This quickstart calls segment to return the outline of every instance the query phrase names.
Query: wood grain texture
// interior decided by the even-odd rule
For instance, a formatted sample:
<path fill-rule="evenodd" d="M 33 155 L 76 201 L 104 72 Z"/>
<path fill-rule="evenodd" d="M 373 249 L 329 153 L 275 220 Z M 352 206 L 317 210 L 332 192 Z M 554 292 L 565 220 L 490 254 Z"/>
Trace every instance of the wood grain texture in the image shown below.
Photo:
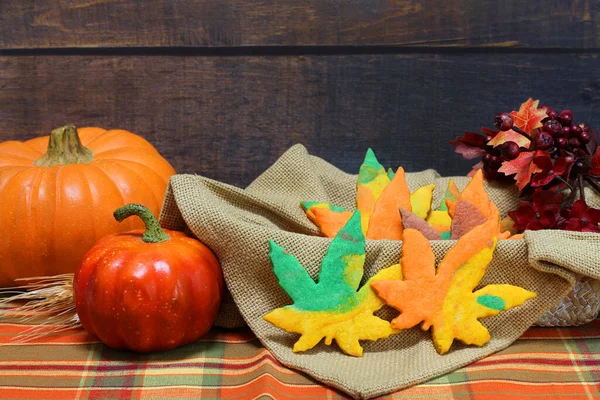
<path fill-rule="evenodd" d="M 460 159 L 446 142 L 467 130 L 478 130 L 481 125 L 491 126 L 495 112 L 515 109 L 531 95 L 556 108 L 567 106 L 574 111 L 576 119 L 600 128 L 600 115 L 597 111 L 600 104 L 600 57 L 593 55 L 544 55 L 494 56 L 471 54 L 461 56 L 423 54 L 419 55 L 245 57 L 177 57 L 155 56 L 105 57 L 89 56 L 20 56 L 0 57 L 0 140 L 18 139 L 22 140 L 49 133 L 52 128 L 66 123 L 128 129 L 142 135 L 152 142 L 179 172 L 200 174 L 239 186 L 247 185 L 294 143 L 303 143 L 311 153 L 322 157 L 345 171 L 355 173 L 367 147 L 372 147 L 385 166 L 403 165 L 409 172 L 433 167 L 445 174 L 466 174 L 472 163 Z"/>
<path fill-rule="evenodd" d="M 591 49 L 600 47 L 600 2 L 596 0 L 565 1 L 561 0 L 377 0 L 259 1 L 237 0 L 207 0 L 201 1 L 179 0 L 146 1 L 140 0 L 81 0 L 77 1 L 33 0 L 2 0 L 0 4 L 0 48 L 8 49 L 91 47 L 173 47 L 240 46 L 347 46 L 374 45 L 421 46 L 502 46 L 573 48 Z"/>

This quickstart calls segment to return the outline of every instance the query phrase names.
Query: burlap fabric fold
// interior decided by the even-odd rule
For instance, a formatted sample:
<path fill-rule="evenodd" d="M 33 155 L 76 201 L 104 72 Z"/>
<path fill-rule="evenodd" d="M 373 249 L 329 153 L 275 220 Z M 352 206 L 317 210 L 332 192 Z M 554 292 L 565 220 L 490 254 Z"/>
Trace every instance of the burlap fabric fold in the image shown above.
<path fill-rule="evenodd" d="M 491 342 L 480 348 L 455 343 L 448 354 L 441 356 L 434 349 L 429 332 L 424 332 L 416 327 L 376 342 L 362 342 L 365 356 L 357 358 L 343 354 L 337 347 L 320 344 L 310 351 L 294 354 L 291 347 L 299 336 L 276 328 L 263 320 L 263 314 L 292 302 L 278 284 L 268 257 L 268 240 L 272 239 L 299 260 L 313 278 L 317 276 L 320 264 L 331 239 L 320 237 L 318 230 L 307 218 L 300 206 L 300 201 L 323 201 L 354 210 L 356 176 L 345 173 L 321 159 L 308 154 L 304 146 L 296 145 L 290 149 L 245 190 L 196 175 L 177 175 L 171 178 L 161 216 L 161 224 L 167 228 L 188 231 L 205 243 L 215 252 L 221 262 L 227 286 L 235 303 L 225 300 L 217 321 L 219 326 L 234 327 L 247 323 L 263 344 L 283 364 L 305 372 L 324 383 L 337 388 L 356 398 L 370 398 L 404 388 L 449 372 L 508 346 L 570 291 L 580 275 L 600 279 L 600 235 L 557 231 L 527 232 L 524 240 L 500 241 L 493 259 L 480 286 L 495 283 L 506 283 L 522 287 L 537 293 L 537 297 L 518 307 L 481 321 L 491 332 Z M 399 262 L 402 245 L 401 241 L 367 240 L 364 282 L 381 269 Z M 449 178 L 440 177 L 433 169 L 406 175 L 411 191 L 423 185 L 435 183 L 434 207 L 440 202 Z M 488 193 L 503 214 L 517 206 L 518 200 L 515 192 L 505 187 L 487 185 Z M 438 262 L 455 242 L 451 241 L 431 241 Z M 385 307 L 378 315 L 392 319 L 398 312 Z M 461 190 L 470 179 L 460 176 L 454 179 Z M 598 198 L 592 198 L 592 205 L 599 206 Z"/>

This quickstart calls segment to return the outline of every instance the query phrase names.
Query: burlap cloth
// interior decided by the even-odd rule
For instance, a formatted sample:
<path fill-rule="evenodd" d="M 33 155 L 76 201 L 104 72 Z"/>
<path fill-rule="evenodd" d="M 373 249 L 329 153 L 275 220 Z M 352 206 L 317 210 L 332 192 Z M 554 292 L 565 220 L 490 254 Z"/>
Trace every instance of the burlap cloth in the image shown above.
<path fill-rule="evenodd" d="M 309 155 L 303 146 L 297 145 L 290 149 L 245 190 L 196 175 L 177 175 L 171 178 L 161 216 L 161 224 L 167 228 L 188 231 L 212 248 L 220 260 L 227 286 L 235 303 L 226 297 L 216 324 L 225 327 L 248 325 L 267 349 L 283 364 L 302 371 L 357 398 L 369 398 L 395 391 L 449 372 L 508 346 L 571 290 L 577 279 L 582 275 L 600 279 L 600 235 L 555 231 L 527 232 L 524 240 L 500 241 L 493 259 L 481 284 L 508 283 L 537 292 L 537 297 L 518 307 L 481 321 L 491 332 L 491 342 L 480 348 L 455 342 L 448 354 L 441 356 L 435 351 L 430 334 L 416 327 L 376 342 L 362 342 L 365 351 L 363 358 L 356 358 L 342 353 L 335 344 L 327 346 L 321 343 L 310 351 L 296 354 L 290 349 L 300 335 L 285 332 L 264 321 L 262 316 L 275 308 L 290 304 L 290 299 L 278 284 L 268 257 L 268 240 L 272 239 L 299 260 L 314 278 L 331 239 L 320 237 L 318 230 L 307 218 L 299 204 L 305 200 L 327 202 L 354 210 L 356 176 L 345 173 L 319 158 Z M 364 281 L 381 269 L 399 262 L 402 242 L 367 240 Z M 433 169 L 406 175 L 411 191 L 423 185 L 435 183 L 434 207 L 439 204 L 449 178 L 441 178 Z M 519 205 L 516 193 L 505 187 L 488 185 L 488 193 L 503 214 Z M 454 241 L 432 241 L 438 263 Z M 460 190 L 465 187 L 470 178 L 453 177 Z M 398 313 L 386 307 L 378 315 L 391 318 Z M 598 206 L 599 200 L 590 193 L 588 197 L 593 205 Z"/>

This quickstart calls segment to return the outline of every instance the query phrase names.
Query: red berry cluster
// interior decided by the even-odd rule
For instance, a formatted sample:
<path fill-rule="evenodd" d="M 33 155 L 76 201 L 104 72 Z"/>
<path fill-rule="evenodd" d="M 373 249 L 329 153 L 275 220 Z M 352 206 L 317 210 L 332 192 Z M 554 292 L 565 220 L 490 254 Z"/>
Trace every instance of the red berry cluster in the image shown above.
<path fill-rule="evenodd" d="M 588 185 L 600 194 L 600 151 L 598 134 L 586 123 L 574 122 L 573 112 L 569 110 L 555 111 L 549 106 L 537 107 L 538 102 L 530 99 L 518 111 L 498 113 L 493 121 L 497 130 L 482 128 L 483 134 L 468 132 L 450 143 L 467 159 L 481 158 L 480 162 L 474 166 L 474 170 L 482 169 L 487 180 L 514 180 L 521 191 L 522 202 L 517 210 L 509 212 L 517 231 L 544 229 L 559 229 L 600 232 L 600 210 L 589 207 L 585 200 L 584 185 Z M 574 199 L 579 192 L 579 201 Z"/>
<path fill-rule="evenodd" d="M 503 112 L 497 115 L 494 121 L 495 127 L 501 131 L 507 131 L 511 129 L 531 140 L 532 144 L 527 151 L 544 150 L 550 152 L 550 157 L 555 159 L 565 157 L 558 162 L 564 162 L 566 168 L 574 167 L 579 170 L 584 167 L 586 158 L 590 152 L 588 146 L 593 138 L 588 123 L 581 123 L 577 124 L 573 122 L 573 114 L 571 110 L 563 110 L 558 113 L 548 106 L 539 107 L 546 111 L 547 117 L 542 120 L 543 125 L 533 138 L 515 125 L 513 119 L 509 113 Z M 505 160 L 512 160 L 518 157 L 521 150 L 515 142 L 509 141 L 501 145 L 501 154 Z M 494 175 L 486 176 L 489 180 L 494 180 Z M 486 166 L 485 156 L 483 161 Z"/>

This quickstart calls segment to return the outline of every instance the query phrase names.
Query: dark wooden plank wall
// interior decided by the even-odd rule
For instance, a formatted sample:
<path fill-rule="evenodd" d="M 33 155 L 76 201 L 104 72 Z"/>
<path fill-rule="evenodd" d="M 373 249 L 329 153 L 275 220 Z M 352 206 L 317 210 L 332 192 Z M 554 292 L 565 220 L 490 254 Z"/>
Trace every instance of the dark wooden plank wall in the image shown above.
<path fill-rule="evenodd" d="M 170 0 L 156 1 L 130 0 L 38 1 L 3 0 L 0 4 L 2 19 L 0 32 L 5 48 L 20 48 L 134 46 L 152 47 L 163 46 L 247 46 L 418 45 L 507 46 L 596 48 L 600 43 L 600 7 L 597 1 L 589 0 L 568 1 L 560 0 L 315 0 L 308 1 L 288 0 L 215 0 L 193 1 Z"/>
<path fill-rule="evenodd" d="M 471 163 L 461 160 L 446 142 L 465 131 L 491 124 L 495 112 L 514 109 L 530 95 L 556 107 L 569 107 L 578 119 L 600 129 L 600 1 L 391 0 L 387 1 L 249 1 L 235 0 L 185 1 L 95 0 L 62 2 L 5 0 L 0 3 L 0 140 L 22 140 L 46 133 L 65 122 L 128 129 L 148 138 L 181 173 L 197 173 L 240 186 L 246 185 L 293 143 L 304 143 L 312 154 L 318 154 L 348 172 L 356 172 L 365 149 L 372 146 L 385 166 L 403 165 L 409 172 L 433 167 L 445 174 L 466 174 Z"/>

